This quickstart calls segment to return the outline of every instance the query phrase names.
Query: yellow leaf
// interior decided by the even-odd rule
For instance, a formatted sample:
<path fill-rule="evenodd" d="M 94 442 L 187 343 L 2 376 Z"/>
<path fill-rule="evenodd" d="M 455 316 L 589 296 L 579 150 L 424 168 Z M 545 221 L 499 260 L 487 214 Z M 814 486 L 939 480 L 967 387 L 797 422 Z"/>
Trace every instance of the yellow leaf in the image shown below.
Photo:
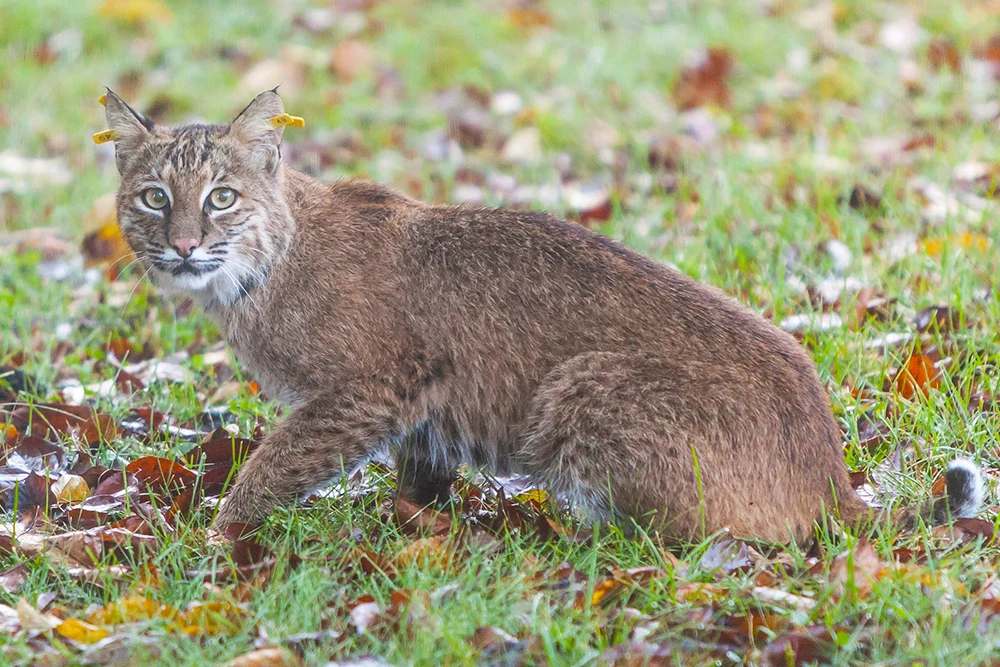
<path fill-rule="evenodd" d="M 596 605 L 607 595 L 621 587 L 621 583 L 613 579 L 604 579 L 595 585 L 591 598 L 591 605 Z"/>
<path fill-rule="evenodd" d="M 84 478 L 80 476 L 71 474 L 64 474 L 52 484 L 51 489 L 56 496 L 58 503 L 76 503 L 84 501 L 90 496 L 91 492 L 89 486 Z"/>
<path fill-rule="evenodd" d="M 531 489 L 515 496 L 512 498 L 517 502 L 523 504 L 527 504 L 533 501 L 541 505 L 547 503 L 549 496 L 547 492 L 541 489 Z"/>
<path fill-rule="evenodd" d="M 56 631 L 65 638 L 86 644 L 90 644 L 95 643 L 106 637 L 110 633 L 105 629 L 75 618 L 71 618 L 64 621 L 56 627 Z"/>
<path fill-rule="evenodd" d="M 177 609 L 148 598 L 131 596 L 109 604 L 91 614 L 87 620 L 91 623 L 102 626 L 145 621 L 156 619 L 174 619 L 178 614 Z"/>
<path fill-rule="evenodd" d="M 677 586 L 675 593 L 676 598 L 678 602 L 697 602 L 701 603 L 710 602 L 726 595 L 727 593 L 726 589 L 716 585 L 708 583 L 689 582 Z"/>
<path fill-rule="evenodd" d="M 921 242 L 921 248 L 925 254 L 936 257 L 942 254 L 947 247 L 968 249 L 981 252 L 986 250 L 990 247 L 990 242 L 988 238 L 981 234 L 969 232 L 963 232 L 954 234 L 948 238 L 934 237 L 926 239 Z"/>
<path fill-rule="evenodd" d="M 239 630 L 239 624 L 244 618 L 246 614 L 241 608 L 229 602 L 221 601 L 214 601 L 205 603 L 195 602 L 191 603 L 188 608 L 177 617 L 176 621 L 179 629 L 183 632 L 190 635 L 214 635 L 223 633 L 233 634 Z"/>
<path fill-rule="evenodd" d="M 929 238 L 923 241 L 921 245 L 924 253 L 931 256 L 937 256 L 941 254 L 944 247 L 944 240 L 935 236 L 934 238 Z"/>
<path fill-rule="evenodd" d="M 416 564 L 422 567 L 446 567 L 450 564 L 452 557 L 447 538 L 443 536 L 433 536 L 415 540 L 402 549 L 396 556 L 393 562 L 398 567 L 405 567 L 412 564 Z"/>
<path fill-rule="evenodd" d="M 158 22 L 168 22 L 172 20 L 173 16 L 169 6 L 159 0 L 106 0 L 98 9 L 98 14 L 105 18 L 121 20 L 129 23 Z"/>
<path fill-rule="evenodd" d="M 960 234 L 956 235 L 956 244 L 964 248 L 970 248 L 981 251 L 986 250 L 989 245 L 989 240 L 981 234 L 965 232 Z"/>

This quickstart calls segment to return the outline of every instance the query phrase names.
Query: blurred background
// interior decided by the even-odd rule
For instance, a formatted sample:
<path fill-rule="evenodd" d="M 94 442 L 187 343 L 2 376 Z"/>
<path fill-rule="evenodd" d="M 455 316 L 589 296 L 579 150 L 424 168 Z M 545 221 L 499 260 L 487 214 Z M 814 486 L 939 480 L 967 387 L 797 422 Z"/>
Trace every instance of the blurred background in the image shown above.
<path fill-rule="evenodd" d="M 106 84 L 157 123 L 226 122 L 257 93 L 280 84 L 288 112 L 305 117 L 307 127 L 286 132 L 284 154 L 290 165 L 326 179 L 357 176 L 379 180 L 430 201 L 543 208 L 571 218 L 742 296 L 779 319 L 816 298 L 822 276 L 855 273 L 859 282 L 909 280 L 915 271 L 908 261 L 938 260 L 943 248 L 986 251 L 993 229 L 986 215 L 997 173 L 998 69 L 1000 65 L 1000 2 L 904 2 L 765 0 L 727 2 L 556 0 L 417 1 L 339 0 L 306 1 L 4 0 L 0 5 L 0 226 L 8 248 L 28 242 L 56 254 L 55 240 L 27 240 L 23 230 L 50 228 L 71 243 L 109 221 L 108 194 L 118 185 L 110 144 L 94 146 L 90 135 L 105 128 L 98 97 Z M 980 270 L 954 277 L 946 270 L 933 280 L 944 293 L 985 287 L 968 282 L 994 276 L 992 253 L 982 252 Z M 905 263 L 900 272 L 870 266 L 871 256 Z"/>

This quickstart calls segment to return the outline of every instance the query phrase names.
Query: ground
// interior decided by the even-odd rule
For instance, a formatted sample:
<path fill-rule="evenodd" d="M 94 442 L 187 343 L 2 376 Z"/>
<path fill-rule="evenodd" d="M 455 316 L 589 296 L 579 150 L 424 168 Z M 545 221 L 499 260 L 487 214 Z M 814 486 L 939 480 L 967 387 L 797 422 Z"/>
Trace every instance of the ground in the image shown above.
<path fill-rule="evenodd" d="M 395 664 L 996 664 L 1000 637 L 996 523 L 998 309 L 994 186 L 999 174 L 1000 6 L 995 2 L 644 2 L 577 0 L 243 2 L 104 0 L 6 0 L 0 13 L 0 356 L 5 406 L 0 475 L 0 663 L 19 664 L 358 664 L 362 656 Z M 286 130 L 285 160 L 322 178 L 370 177 L 427 200 L 551 209 L 726 291 L 798 336 L 815 360 L 844 433 L 844 455 L 858 488 L 873 502 L 912 504 L 939 492 L 946 462 L 961 454 L 981 463 L 991 487 L 979 519 L 864 537 L 831 525 L 809 550 L 733 541 L 722 535 L 669 551 L 644 534 L 626 538 L 618 528 L 581 526 L 546 494 L 466 471 L 450 510 L 437 514 L 394 500 L 392 472 L 376 465 L 296 509 L 280 511 L 255 535 L 210 536 L 207 523 L 241 453 L 281 415 L 240 371 L 198 308 L 156 296 L 125 256 L 106 197 L 118 185 L 110 144 L 95 146 L 90 137 L 105 128 L 99 97 L 107 85 L 157 122 L 228 121 L 257 93 L 279 83 L 288 112 L 306 118 L 306 127 Z"/>

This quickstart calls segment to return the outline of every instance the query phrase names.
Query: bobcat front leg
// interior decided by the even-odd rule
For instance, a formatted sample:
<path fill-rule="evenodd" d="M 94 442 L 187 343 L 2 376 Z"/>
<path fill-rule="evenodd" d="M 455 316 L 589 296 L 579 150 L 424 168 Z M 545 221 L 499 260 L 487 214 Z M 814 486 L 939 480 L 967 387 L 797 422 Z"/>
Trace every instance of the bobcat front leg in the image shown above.
<path fill-rule="evenodd" d="M 257 524 L 262 521 L 276 506 L 292 503 L 297 498 L 337 475 L 349 471 L 378 445 L 401 435 L 403 431 L 399 414 L 398 397 L 394 407 L 385 394 L 385 386 L 356 386 L 352 390 L 318 396 L 296 410 L 265 437 L 261 445 L 245 463 L 239 473 L 235 486 L 225 499 L 212 525 L 220 529 L 233 522 Z"/>

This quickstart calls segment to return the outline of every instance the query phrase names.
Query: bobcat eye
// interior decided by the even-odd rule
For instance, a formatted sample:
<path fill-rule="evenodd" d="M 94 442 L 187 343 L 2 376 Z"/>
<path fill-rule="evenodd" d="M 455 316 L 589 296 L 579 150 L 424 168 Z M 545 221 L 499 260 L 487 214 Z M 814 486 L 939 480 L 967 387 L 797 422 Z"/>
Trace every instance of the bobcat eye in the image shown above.
<path fill-rule="evenodd" d="M 140 195 L 143 203 L 150 208 L 156 210 L 160 210 L 166 207 L 169 202 L 166 192 L 161 188 L 154 187 L 146 190 Z"/>
<path fill-rule="evenodd" d="M 208 197 L 208 202 L 211 207 L 217 210 L 222 210 L 230 208 L 236 200 L 237 196 L 235 191 L 229 188 L 217 188 L 212 190 Z"/>

